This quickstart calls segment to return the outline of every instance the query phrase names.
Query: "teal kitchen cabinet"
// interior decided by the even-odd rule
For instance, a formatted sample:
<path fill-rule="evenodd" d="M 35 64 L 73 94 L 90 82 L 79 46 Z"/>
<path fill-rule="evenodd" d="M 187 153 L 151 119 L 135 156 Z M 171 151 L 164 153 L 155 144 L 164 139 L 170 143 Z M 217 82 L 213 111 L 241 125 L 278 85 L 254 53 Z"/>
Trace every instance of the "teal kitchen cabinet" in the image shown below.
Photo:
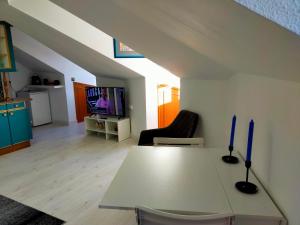
<path fill-rule="evenodd" d="M 10 129 L 9 124 L 8 117 L 6 109 L 6 105 L 0 105 L 0 150 L 1 152 L 1 148 L 7 147 L 11 145 Z"/>
<path fill-rule="evenodd" d="M 0 104 L 0 155 L 10 152 L 15 151 L 22 148 L 30 146 L 30 139 L 32 139 L 32 131 L 29 113 L 28 109 L 26 105 L 25 101 L 14 101 Z"/>
<path fill-rule="evenodd" d="M 8 117 L 10 126 L 11 140 L 12 144 L 17 144 L 26 141 L 30 140 L 31 136 L 31 132 L 30 134 L 31 129 L 29 125 L 29 114 L 24 102 L 20 102 L 22 103 L 15 103 L 9 104 L 7 105 L 8 113 Z"/>

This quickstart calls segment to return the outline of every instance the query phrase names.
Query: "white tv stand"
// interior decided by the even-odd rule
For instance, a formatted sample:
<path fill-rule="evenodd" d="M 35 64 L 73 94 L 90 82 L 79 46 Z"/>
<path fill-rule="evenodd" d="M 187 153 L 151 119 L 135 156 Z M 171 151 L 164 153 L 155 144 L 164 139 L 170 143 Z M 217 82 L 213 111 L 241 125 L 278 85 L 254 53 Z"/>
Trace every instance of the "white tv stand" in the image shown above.
<path fill-rule="evenodd" d="M 105 135 L 106 140 L 114 138 L 116 138 L 119 142 L 129 138 L 130 136 L 130 119 L 128 118 L 116 119 L 118 118 L 109 118 L 103 119 L 105 118 L 99 118 L 96 116 L 89 116 L 84 118 L 85 124 L 85 128 L 88 134 L 89 133 L 96 133 L 101 134 L 101 133 Z"/>

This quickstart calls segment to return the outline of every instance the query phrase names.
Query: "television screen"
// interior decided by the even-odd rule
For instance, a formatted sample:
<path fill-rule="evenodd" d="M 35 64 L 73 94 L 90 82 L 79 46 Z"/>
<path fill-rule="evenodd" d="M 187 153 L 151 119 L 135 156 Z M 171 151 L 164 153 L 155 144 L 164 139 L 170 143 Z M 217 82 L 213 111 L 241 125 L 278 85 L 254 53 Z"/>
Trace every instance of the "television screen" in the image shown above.
<path fill-rule="evenodd" d="M 125 92 L 124 88 L 116 87 L 90 87 L 86 89 L 87 95 L 87 99 L 88 111 L 92 113 L 108 116 L 113 116 L 124 117 L 125 115 Z"/>

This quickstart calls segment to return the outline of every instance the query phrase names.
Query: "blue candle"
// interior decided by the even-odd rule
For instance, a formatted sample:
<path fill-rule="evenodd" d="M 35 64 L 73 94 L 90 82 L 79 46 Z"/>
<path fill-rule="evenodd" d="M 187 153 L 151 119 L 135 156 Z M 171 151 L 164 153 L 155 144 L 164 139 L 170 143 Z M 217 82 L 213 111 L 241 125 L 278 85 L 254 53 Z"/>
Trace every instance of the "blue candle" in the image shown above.
<path fill-rule="evenodd" d="M 234 145 L 234 138 L 235 134 L 236 120 L 236 116 L 234 115 L 232 119 L 231 133 L 230 140 L 230 145 L 228 146 L 233 147 Z"/>
<path fill-rule="evenodd" d="M 254 122 L 252 119 L 249 124 L 248 139 L 247 150 L 247 154 L 246 159 L 247 161 L 251 161 L 252 148 L 253 136 L 254 126 Z"/>

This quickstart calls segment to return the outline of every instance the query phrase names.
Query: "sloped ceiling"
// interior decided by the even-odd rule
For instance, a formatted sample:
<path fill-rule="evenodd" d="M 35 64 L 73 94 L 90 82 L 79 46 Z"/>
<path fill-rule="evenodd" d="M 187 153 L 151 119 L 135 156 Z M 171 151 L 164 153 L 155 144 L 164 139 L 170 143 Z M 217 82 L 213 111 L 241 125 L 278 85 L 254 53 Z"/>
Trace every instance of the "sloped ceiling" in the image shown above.
<path fill-rule="evenodd" d="M 16 47 L 14 47 L 14 54 L 16 61 L 20 63 L 32 71 L 37 72 L 46 72 L 55 73 L 59 73 L 58 71 L 51 67 L 43 63 L 37 59 L 33 57 L 25 52 Z"/>
<path fill-rule="evenodd" d="M 287 80 L 300 81 L 299 69 L 300 55 L 300 37 L 287 30 L 231 0 L 206 0 L 202 1 L 196 0 L 115 0 L 108 1 L 104 0 L 51 0 L 55 3 L 110 35 L 118 38 L 139 52 L 143 53 L 150 59 L 182 77 L 226 78 L 232 74 L 241 72 L 272 77 Z"/>
<path fill-rule="evenodd" d="M 274 0 L 270 1 L 252 0 L 235 0 L 235 1 L 261 15 L 279 24 L 289 30 L 296 33 L 296 34 L 300 35 L 300 0 Z"/>
<path fill-rule="evenodd" d="M 36 20 L 29 16 L 23 13 L 8 5 L 7 1 L 3 0 L 0 0 L 0 20 L 4 20 L 12 24 L 16 28 L 22 31 L 48 47 L 52 49 L 66 58 L 93 74 L 97 76 L 103 76 L 119 78 L 132 78 L 141 76 L 136 73 L 117 63 L 116 63 L 97 52 L 83 45 L 61 33 Z"/>

